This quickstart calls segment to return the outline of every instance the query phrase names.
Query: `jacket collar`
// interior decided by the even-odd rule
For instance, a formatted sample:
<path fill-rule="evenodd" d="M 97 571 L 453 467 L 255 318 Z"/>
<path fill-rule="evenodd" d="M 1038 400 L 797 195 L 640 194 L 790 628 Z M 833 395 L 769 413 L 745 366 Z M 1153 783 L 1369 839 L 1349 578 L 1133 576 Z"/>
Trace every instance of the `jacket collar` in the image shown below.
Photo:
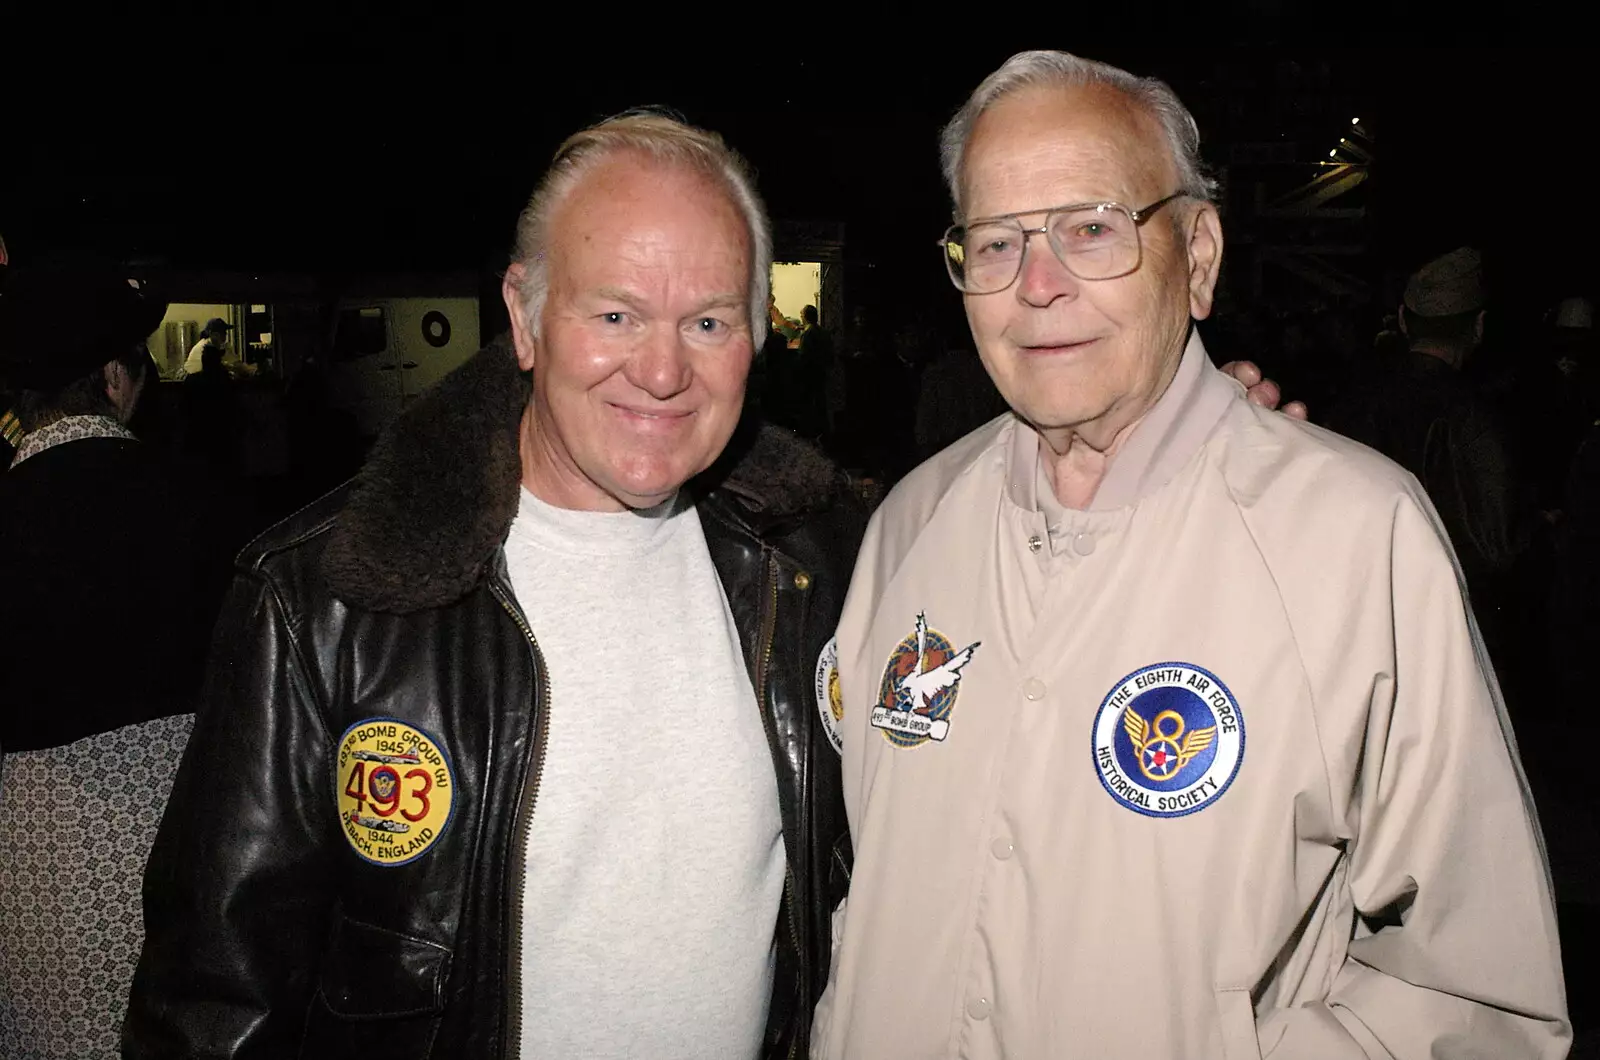
<path fill-rule="evenodd" d="M 1243 395 L 1242 387 L 1212 365 L 1197 330 L 1193 325 L 1173 380 L 1135 428 L 1110 463 L 1088 510 L 1105 511 L 1129 508 L 1170 481 L 1204 445 L 1232 401 Z M 1051 484 L 1040 457 L 1041 440 L 1031 427 L 1017 421 L 1007 455 L 1011 500 L 1026 511 L 1043 511 L 1052 525 L 1060 523 L 1068 514 L 1051 493 Z"/>
<path fill-rule="evenodd" d="M 501 339 L 482 350 L 406 410 L 377 441 L 332 529 L 322 568 L 336 596 L 366 610 L 404 613 L 450 604 L 474 587 L 498 552 L 518 509 L 521 473 L 517 430 L 531 390 L 531 376 L 520 371 L 510 344 Z M 821 452 L 785 430 L 753 423 L 748 416 L 718 463 L 688 486 L 698 501 L 710 500 L 756 536 L 787 520 L 831 506 L 842 485 L 842 476 Z"/>
<path fill-rule="evenodd" d="M 83 439 L 106 438 L 137 441 L 136 436 L 117 420 L 110 417 L 97 415 L 66 416 L 36 431 L 22 435 L 10 467 L 14 468 L 28 459 L 58 445 Z"/>

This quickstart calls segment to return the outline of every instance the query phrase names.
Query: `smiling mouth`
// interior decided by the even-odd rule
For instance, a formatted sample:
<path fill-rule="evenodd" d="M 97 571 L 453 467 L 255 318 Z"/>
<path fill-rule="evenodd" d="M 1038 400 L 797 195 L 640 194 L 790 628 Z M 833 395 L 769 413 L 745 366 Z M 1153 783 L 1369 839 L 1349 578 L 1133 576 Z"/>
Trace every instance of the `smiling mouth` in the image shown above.
<path fill-rule="evenodd" d="M 649 409 L 612 403 L 611 407 L 627 417 L 650 422 L 669 423 L 686 419 L 692 415 L 691 410 L 655 409 Z"/>
<path fill-rule="evenodd" d="M 1019 348 L 1025 353 L 1042 354 L 1065 353 L 1081 349 L 1093 344 L 1097 339 L 1071 340 L 1070 341 L 1020 344 Z"/>

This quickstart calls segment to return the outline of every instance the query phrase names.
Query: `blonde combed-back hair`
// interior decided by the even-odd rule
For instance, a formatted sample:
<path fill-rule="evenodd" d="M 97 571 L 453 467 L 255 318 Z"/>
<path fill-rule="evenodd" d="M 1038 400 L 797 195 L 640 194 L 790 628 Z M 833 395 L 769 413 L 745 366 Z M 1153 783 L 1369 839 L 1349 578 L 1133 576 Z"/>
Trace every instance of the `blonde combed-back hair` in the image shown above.
<path fill-rule="evenodd" d="M 772 253 L 771 227 L 751 169 L 744 159 L 716 133 L 690 125 L 674 115 L 659 109 L 638 109 L 611 117 L 576 133 L 563 142 L 519 218 L 512 261 L 523 268 L 518 287 L 525 323 L 536 337 L 548 290 L 547 254 L 550 222 L 558 207 L 588 173 L 607 160 L 624 153 L 644 156 L 658 164 L 703 175 L 722 188 L 745 220 L 750 252 L 749 308 L 752 342 L 759 346 L 767 329 L 767 301 Z"/>

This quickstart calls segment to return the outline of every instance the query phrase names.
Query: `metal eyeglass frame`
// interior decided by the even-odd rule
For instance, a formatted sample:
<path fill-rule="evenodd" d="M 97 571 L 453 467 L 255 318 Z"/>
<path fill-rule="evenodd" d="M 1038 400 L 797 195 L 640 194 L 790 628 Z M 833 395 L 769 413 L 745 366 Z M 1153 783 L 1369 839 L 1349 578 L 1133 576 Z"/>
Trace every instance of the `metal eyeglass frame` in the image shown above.
<path fill-rule="evenodd" d="M 950 225 L 937 245 L 941 247 L 948 274 L 954 286 L 964 294 L 984 295 L 1001 293 L 1016 283 L 1022 272 L 1030 235 L 1043 234 L 1055 257 L 1071 275 L 1087 282 L 1116 279 L 1136 272 L 1142 263 L 1142 238 L 1138 234 L 1145 222 L 1164 206 L 1178 198 L 1193 195 L 1185 190 L 1179 190 L 1141 209 L 1132 209 L 1115 201 L 1105 201 L 1070 204 L 1042 210 L 1027 210 L 977 219 L 969 223 Z M 1125 214 L 1134 224 L 1137 254 L 1132 266 L 1126 270 L 1107 276 L 1085 277 L 1074 271 L 1051 237 L 1052 223 L 1057 214 L 1090 209 L 1114 209 Z M 1023 237 L 1022 252 L 1018 254 L 1016 271 L 1008 282 L 997 288 L 980 292 L 970 292 L 957 277 L 948 247 L 953 242 L 964 247 L 961 240 L 951 238 L 958 232 L 963 233 L 977 225 L 1014 221 L 1021 217 L 1042 212 L 1046 214 L 1044 224 L 1037 228 L 1026 228 L 1019 223 L 1016 227 Z"/>

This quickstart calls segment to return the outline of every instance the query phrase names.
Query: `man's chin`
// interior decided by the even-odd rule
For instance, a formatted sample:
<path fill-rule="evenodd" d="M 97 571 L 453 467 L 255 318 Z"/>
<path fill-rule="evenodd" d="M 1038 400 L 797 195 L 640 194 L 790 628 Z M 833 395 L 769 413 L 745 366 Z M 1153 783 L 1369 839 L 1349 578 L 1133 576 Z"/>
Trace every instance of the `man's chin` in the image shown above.
<path fill-rule="evenodd" d="M 1087 405 L 1077 406 L 1066 404 L 1047 406 L 1024 404 L 1012 405 L 1022 419 L 1039 431 L 1074 431 L 1092 425 L 1107 414 L 1108 410 L 1104 407 Z"/>
<path fill-rule="evenodd" d="M 696 446 L 691 453 L 681 447 L 665 450 L 636 449 L 630 453 L 616 455 L 616 459 L 606 467 L 605 490 L 618 502 L 629 508 L 638 509 L 654 507 L 671 498 L 690 481 L 713 465 L 727 444 L 728 439 L 724 437 L 714 450 Z"/>
<path fill-rule="evenodd" d="M 630 509 L 639 510 L 654 508 L 669 500 L 681 489 L 686 477 L 673 474 L 657 476 L 641 481 L 615 483 L 608 491 L 617 502 Z"/>
<path fill-rule="evenodd" d="M 1042 435 L 1059 442 L 1071 438 L 1081 439 L 1095 449 L 1099 449 L 1110 443 L 1127 419 L 1115 407 L 1109 408 L 1102 405 L 1089 405 L 1079 406 L 1061 405 L 1050 407 L 1023 409 L 1019 411 L 1020 417 Z"/>
<path fill-rule="evenodd" d="M 619 498 L 626 508 L 633 511 L 648 511 L 656 508 L 669 500 L 675 495 L 676 490 L 663 495 L 648 497 L 640 497 L 632 496 Z"/>

